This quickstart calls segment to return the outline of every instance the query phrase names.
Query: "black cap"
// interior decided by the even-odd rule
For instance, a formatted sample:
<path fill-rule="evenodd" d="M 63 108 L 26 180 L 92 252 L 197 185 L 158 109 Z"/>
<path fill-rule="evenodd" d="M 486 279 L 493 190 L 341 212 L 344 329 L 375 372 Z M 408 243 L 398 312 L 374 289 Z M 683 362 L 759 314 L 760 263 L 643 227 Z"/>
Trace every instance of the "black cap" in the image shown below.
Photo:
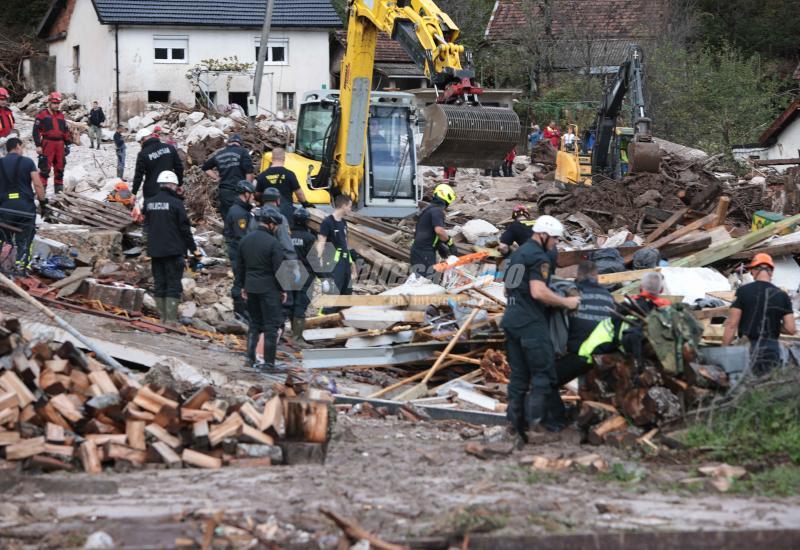
<path fill-rule="evenodd" d="M 262 200 L 265 201 L 271 202 L 275 201 L 279 201 L 281 197 L 280 192 L 277 188 L 273 187 L 269 187 L 264 190 L 262 196 Z"/>
<path fill-rule="evenodd" d="M 236 190 L 237 194 L 251 193 L 251 194 L 255 192 L 255 188 L 249 181 L 245 180 L 241 180 L 237 183 Z"/>
<path fill-rule="evenodd" d="M 242 144 L 243 140 L 240 134 L 236 133 L 231 135 L 228 139 L 228 143 L 237 143 Z"/>

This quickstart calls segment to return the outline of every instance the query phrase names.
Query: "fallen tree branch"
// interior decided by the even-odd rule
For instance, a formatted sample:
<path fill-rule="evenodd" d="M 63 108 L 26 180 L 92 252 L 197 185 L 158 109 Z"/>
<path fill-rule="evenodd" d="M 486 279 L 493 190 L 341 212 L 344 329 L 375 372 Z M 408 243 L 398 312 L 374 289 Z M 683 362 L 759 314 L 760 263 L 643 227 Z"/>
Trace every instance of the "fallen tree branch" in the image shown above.
<path fill-rule="evenodd" d="M 353 520 L 339 515 L 326 507 L 320 507 L 319 511 L 334 522 L 344 533 L 351 543 L 355 543 L 361 540 L 365 540 L 369 542 L 371 546 L 378 550 L 406 550 L 410 547 L 393 544 L 386 542 L 361 527 Z"/>

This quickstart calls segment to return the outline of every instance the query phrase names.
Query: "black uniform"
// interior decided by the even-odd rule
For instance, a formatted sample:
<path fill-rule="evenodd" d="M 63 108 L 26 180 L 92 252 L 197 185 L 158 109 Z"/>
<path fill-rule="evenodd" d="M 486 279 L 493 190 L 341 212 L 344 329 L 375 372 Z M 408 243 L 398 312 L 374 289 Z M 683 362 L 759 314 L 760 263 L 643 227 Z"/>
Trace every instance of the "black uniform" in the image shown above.
<path fill-rule="evenodd" d="M 736 292 L 736 297 L 731 307 L 741 309 L 741 318 L 738 328 L 738 336 L 747 336 L 751 343 L 753 359 L 752 364 L 753 372 L 758 375 L 764 374 L 782 363 L 780 345 L 778 341 L 782 324 L 783 317 L 793 311 L 791 301 L 788 295 L 772 283 L 763 281 L 755 281 L 739 288 Z"/>
<path fill-rule="evenodd" d="M 234 302 L 234 310 L 238 313 L 243 314 L 246 310 L 246 305 L 241 295 L 241 287 L 237 285 L 239 277 L 236 271 L 238 268 L 238 249 L 240 242 L 244 236 L 248 234 L 252 217 L 251 213 L 252 205 L 243 201 L 237 197 L 235 202 L 230 208 L 224 221 L 224 226 L 223 235 L 225 239 L 230 262 L 234 273 L 234 281 L 231 290 L 231 296 Z"/>
<path fill-rule="evenodd" d="M 445 203 L 438 198 L 434 198 L 430 205 L 424 209 L 420 215 L 416 226 L 414 238 L 411 248 L 410 256 L 411 272 L 430 279 L 434 277 L 433 267 L 437 259 L 436 254 L 440 247 L 446 247 L 435 231 L 435 227 L 444 227 L 445 221 Z"/>
<path fill-rule="evenodd" d="M 257 229 L 244 237 L 240 243 L 237 262 L 238 285 L 247 292 L 247 306 L 251 321 L 248 336 L 248 360 L 255 361 L 255 352 L 259 337 L 264 332 L 264 360 L 269 365 L 274 365 L 277 347 L 278 331 L 283 322 L 281 298 L 281 291 L 276 275 L 284 259 L 283 250 L 278 240 L 261 224 Z"/>
<path fill-rule="evenodd" d="M 351 264 L 352 260 L 347 238 L 347 223 L 344 219 L 337 221 L 333 215 L 329 215 L 323 221 L 320 227 L 319 234 L 326 238 L 326 243 L 332 246 L 326 247 L 325 256 L 321 259 L 324 264 L 325 277 L 331 279 L 337 294 L 342 295 L 352 295 L 351 279 L 352 275 Z M 335 313 L 342 308 L 324 308 L 322 313 Z"/>
<path fill-rule="evenodd" d="M 219 212 L 224 221 L 227 217 L 227 213 L 237 198 L 236 186 L 239 181 L 245 180 L 247 175 L 254 173 L 254 166 L 249 152 L 238 144 L 232 143 L 208 159 L 200 168 L 204 171 L 216 168 L 220 176 L 218 192 Z"/>
<path fill-rule="evenodd" d="M 531 238 L 533 232 L 532 229 L 534 222 L 533 220 L 513 220 L 511 223 L 502 234 L 500 238 L 500 243 L 510 246 L 515 243 L 519 246 L 521 246 Z"/>
<path fill-rule="evenodd" d="M 507 354 L 511 372 L 508 388 L 508 405 L 507 414 L 510 424 L 523 436 L 530 420 L 546 422 L 546 412 L 558 416 L 563 410 L 556 384 L 555 357 L 549 331 L 547 306 L 533 299 L 530 290 L 530 281 L 541 281 L 548 285 L 554 266 L 552 256 L 533 240 L 529 240 L 511 255 L 505 278 L 507 305 L 502 323 L 507 339 Z M 530 389 L 531 395 L 525 400 Z"/>
<path fill-rule="evenodd" d="M 293 215 L 293 195 L 300 187 L 299 183 L 294 173 L 283 166 L 275 167 L 271 167 L 267 169 L 256 176 L 256 193 L 260 196 L 268 187 L 275 187 L 281 193 L 281 199 L 278 207 L 281 212 L 287 219 L 291 220 Z"/>
<path fill-rule="evenodd" d="M 169 144 L 162 143 L 158 137 L 151 137 L 144 142 L 141 150 L 137 156 L 132 192 L 135 196 L 142 186 L 145 200 L 160 193 L 160 186 L 156 180 L 162 171 L 172 171 L 177 175 L 180 186 L 183 181 L 183 164 L 175 147 Z"/>
<path fill-rule="evenodd" d="M 193 253 L 197 248 L 191 232 L 191 226 L 182 200 L 169 190 L 161 189 L 159 193 L 145 201 L 144 215 L 151 237 L 147 242 L 148 253 L 152 260 L 152 269 L 154 280 L 154 297 L 180 299 L 182 291 L 181 279 L 184 267 L 184 256 L 187 250 Z"/>
<path fill-rule="evenodd" d="M 35 195 L 30 174 L 38 169 L 32 159 L 11 152 L 6 157 L 0 158 L 0 210 L 0 220 L 21 230 L 19 233 L 9 232 L 9 242 L 13 241 L 16 251 L 16 268 L 21 269 L 27 269 L 30 261 L 30 250 L 35 234 L 35 218 L 36 214 Z M 0 251 L 2 248 L 2 237 L 5 233 L 0 230 Z"/>
<path fill-rule="evenodd" d="M 314 253 L 314 244 L 316 241 L 316 237 L 314 233 L 304 225 L 296 225 L 292 227 L 291 236 L 297 257 L 302 263 L 308 273 L 307 279 L 300 289 L 292 291 L 292 300 L 293 304 L 292 317 L 300 319 L 304 318 L 311 300 L 309 295 L 309 291 L 313 283 L 314 277 L 314 272 L 309 256 Z"/>

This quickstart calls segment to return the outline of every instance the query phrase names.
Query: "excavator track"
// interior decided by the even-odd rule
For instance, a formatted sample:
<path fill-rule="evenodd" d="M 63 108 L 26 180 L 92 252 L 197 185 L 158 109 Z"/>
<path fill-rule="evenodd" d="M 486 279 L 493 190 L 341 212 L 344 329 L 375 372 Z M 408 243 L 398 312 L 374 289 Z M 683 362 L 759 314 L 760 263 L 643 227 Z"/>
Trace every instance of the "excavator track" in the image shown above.
<path fill-rule="evenodd" d="M 632 141 L 627 147 L 630 171 L 632 173 L 658 173 L 660 170 L 661 154 L 660 148 L 656 143 L 643 141 Z"/>
<path fill-rule="evenodd" d="M 423 114 L 426 124 L 419 150 L 419 164 L 433 166 L 453 166 L 461 168 L 491 168 L 499 166 L 507 153 L 515 147 L 521 136 L 521 125 L 518 117 L 513 110 L 503 108 L 438 104 L 434 104 L 423 108 Z"/>

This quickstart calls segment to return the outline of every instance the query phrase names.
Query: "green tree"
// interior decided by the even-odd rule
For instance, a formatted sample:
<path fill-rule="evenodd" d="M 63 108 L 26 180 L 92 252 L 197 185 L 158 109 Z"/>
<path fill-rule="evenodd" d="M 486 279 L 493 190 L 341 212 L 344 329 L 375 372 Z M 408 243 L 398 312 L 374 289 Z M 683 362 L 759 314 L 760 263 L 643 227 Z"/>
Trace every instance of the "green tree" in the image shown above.
<path fill-rule="evenodd" d="M 653 52 L 646 67 L 646 81 L 649 111 L 654 123 L 655 135 L 683 144 L 700 148 L 712 153 L 730 154 L 731 144 L 753 142 L 775 116 L 776 112 L 786 102 L 776 94 L 779 84 L 765 67 L 758 55 L 747 56 L 727 45 L 715 50 L 709 49 L 690 51 L 684 47 L 664 45 Z"/>

